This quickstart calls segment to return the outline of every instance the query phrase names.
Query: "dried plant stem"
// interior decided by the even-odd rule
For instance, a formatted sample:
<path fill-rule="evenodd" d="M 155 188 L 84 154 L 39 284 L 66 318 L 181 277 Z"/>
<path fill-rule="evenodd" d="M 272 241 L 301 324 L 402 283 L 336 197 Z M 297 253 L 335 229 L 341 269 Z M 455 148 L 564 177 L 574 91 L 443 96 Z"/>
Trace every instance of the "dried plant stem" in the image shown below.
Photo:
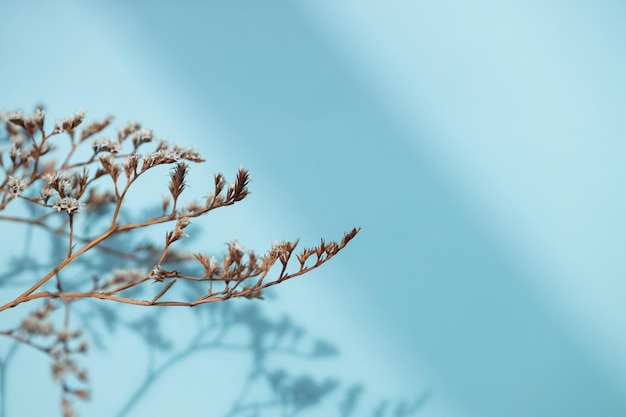
<path fill-rule="evenodd" d="M 220 173 L 213 177 L 213 189 L 202 202 L 185 203 L 181 196 L 187 187 L 188 164 L 205 162 L 197 151 L 158 140 L 155 149 L 145 153 L 144 148 L 155 141 L 152 132 L 133 122 L 119 129 L 116 138 L 101 137 L 91 141 L 92 155 L 78 162 L 74 160 L 87 140 L 105 129 L 111 123 L 111 116 L 78 129 L 83 121 L 84 112 L 80 111 L 58 123 L 48 135 L 44 129 L 45 114 L 41 108 L 30 117 L 20 113 L 0 114 L 0 134 L 7 132 L 8 148 L 0 148 L 0 221 L 35 226 L 51 235 L 67 238 L 67 249 L 59 263 L 45 266 L 48 272 L 41 276 L 42 263 L 36 258 L 28 258 L 30 267 L 38 273 L 36 282 L 21 283 L 21 294 L 0 306 L 0 312 L 33 300 L 44 299 L 60 299 L 64 305 L 63 328 L 56 328 L 49 319 L 55 303 L 48 302 L 27 316 L 17 328 L 0 333 L 20 344 L 31 346 L 49 355 L 53 360 L 53 374 L 61 385 L 63 415 L 74 415 L 70 398 L 87 399 L 88 391 L 74 388 L 74 381 L 87 382 L 86 374 L 73 361 L 70 354 L 86 352 L 84 344 L 74 348 L 79 332 L 68 329 L 74 300 L 92 298 L 134 305 L 191 307 L 236 298 L 262 298 L 262 290 L 311 271 L 334 257 L 360 230 L 356 228 L 345 234 L 340 242 L 322 242 L 317 246 L 294 253 L 298 242 L 277 241 L 262 255 L 246 250 L 236 241 L 229 242 L 227 252 L 218 259 L 203 253 L 186 254 L 172 248 L 174 243 L 186 237 L 186 229 L 192 220 L 221 207 L 230 206 L 248 197 L 249 172 L 240 167 L 232 184 Z M 131 222 L 123 221 L 122 208 L 131 187 L 140 176 L 159 165 L 171 167 L 167 197 L 161 202 L 162 214 L 143 221 Z M 166 232 L 164 245 L 143 244 L 124 250 L 114 246 L 119 241 L 111 239 L 125 233 L 165 223 L 175 223 L 174 229 Z M 110 275 L 74 273 L 76 267 L 90 267 L 109 260 L 87 255 L 93 247 L 116 257 L 110 264 L 124 268 L 112 270 Z M 66 133 L 70 142 L 59 164 L 47 155 L 58 149 L 53 136 Z M 206 288 L 198 295 L 171 290 L 179 280 L 205 284 Z M 42 215 L 19 216 L 20 204 L 32 205 L 31 213 L 46 212 Z M 125 290 L 147 288 L 148 280 L 156 284 L 152 291 L 142 293 Z M 53 335 L 54 345 L 47 347 L 36 342 Z M 97 217 L 95 222 L 81 221 L 82 211 Z M 276 279 L 266 280 L 270 271 L 278 272 Z M 18 272 L 23 265 L 17 261 L 15 268 Z M 17 212 L 2 211 L 16 207 Z M 52 284 L 51 279 L 56 279 L 56 289 Z M 152 268 L 146 274 L 144 267 Z M 107 177 L 113 182 L 101 180 Z"/>
<path fill-rule="evenodd" d="M 74 362 L 73 354 L 87 352 L 86 342 L 77 345 L 80 332 L 69 328 L 74 301 L 90 298 L 141 306 L 190 307 L 242 297 L 251 299 L 262 298 L 262 290 L 316 269 L 336 255 L 360 230 L 356 228 L 348 231 L 338 243 L 321 240 L 320 245 L 294 253 L 299 241 L 277 241 L 262 255 L 246 250 L 236 241 L 229 242 L 227 252 L 218 258 L 201 253 L 187 254 L 175 249 L 174 243 L 187 236 L 186 229 L 192 220 L 215 209 L 230 206 L 248 197 L 249 172 L 240 167 L 232 184 L 220 172 L 213 177 L 213 189 L 202 202 L 185 203 L 181 196 L 186 189 L 189 164 L 205 162 L 196 150 L 158 141 L 152 151 L 143 151 L 155 141 L 152 132 L 133 122 L 119 129 L 115 138 L 102 137 L 91 140 L 92 155 L 75 162 L 86 141 L 107 128 L 113 118 L 93 122 L 79 129 L 84 117 L 84 110 L 57 123 L 48 135 L 44 128 L 45 114 L 40 107 L 32 116 L 24 116 L 19 112 L 0 115 L 0 135 L 7 134 L 0 142 L 9 142 L 8 148 L 0 147 L 0 221 L 36 227 L 54 237 L 67 238 L 67 250 L 56 264 L 56 246 L 54 253 L 55 261 L 45 265 L 36 257 L 23 257 L 39 279 L 35 282 L 19 282 L 21 294 L 0 306 L 0 312 L 34 300 L 44 299 L 48 301 L 24 318 L 20 325 L 0 334 L 14 340 L 15 346 L 28 345 L 48 355 L 52 358 L 52 371 L 61 388 L 62 415 L 74 416 L 71 399 L 88 399 L 89 391 L 75 386 L 87 383 L 87 373 Z M 127 222 L 121 214 L 125 198 L 138 178 L 156 166 L 170 166 L 169 195 L 163 199 L 161 215 L 137 222 Z M 175 223 L 174 229 L 167 232 L 162 245 L 128 243 L 124 249 L 114 246 L 124 239 L 111 239 L 125 233 L 165 223 Z M 65 133 L 70 141 L 60 163 L 48 157 L 59 149 L 53 137 Z M 207 285 L 198 295 L 172 289 L 179 280 L 192 282 L 194 291 L 201 283 Z M 61 299 L 64 309 L 63 326 L 58 328 L 51 319 L 51 313 L 57 308 L 52 299 Z M 0 394 L 3 394 L 6 365 L 0 358 Z M 93 257 L 86 253 L 94 248 L 113 255 L 114 260 L 97 255 Z M 93 273 L 93 267 L 102 264 L 117 267 L 111 271 Z M 21 205 L 32 205 L 31 217 L 19 216 Z M 148 280 L 156 285 L 149 291 L 139 292 L 126 290 L 148 288 Z M 89 222 L 94 217 L 81 220 L 82 211 L 96 217 L 96 221 Z M 15 262 L 15 271 L 20 271 L 25 262 Z M 269 271 L 277 272 L 277 277 L 268 280 Z M 77 272 L 81 267 L 89 269 L 89 273 Z M 246 408 L 232 409 L 235 414 Z M 53 344 L 40 344 L 40 339 Z M 0 415 L 5 408 L 0 404 Z M 152 268 L 146 274 L 144 267 Z"/>
<path fill-rule="evenodd" d="M 14 300 L 4 305 L 0 306 L 0 313 L 8 308 L 12 308 L 24 302 L 29 300 L 29 296 L 47 282 L 54 276 L 61 271 L 77 258 L 81 255 L 97 245 L 112 235 L 117 230 L 114 228 L 108 230 L 81 248 L 72 255 L 67 257 L 36 283 Z"/>
<path fill-rule="evenodd" d="M 176 283 L 176 279 L 173 279 L 150 301 L 151 306 L 152 305 L 154 305 L 157 301 L 159 299 Z"/>
<path fill-rule="evenodd" d="M 68 258 L 71 257 L 72 253 L 74 235 L 73 218 L 73 214 L 69 214 L 69 242 L 67 256 Z"/>
<path fill-rule="evenodd" d="M 51 348 L 43 347 L 25 338 L 18 335 L 11 331 L 0 331 L 0 335 L 8 337 L 18 342 L 29 346 L 41 352 L 48 354 Z"/>
<path fill-rule="evenodd" d="M 73 141 L 73 137 L 72 140 L 72 144 L 71 148 L 68 153 L 66 157 L 62 163 L 60 167 L 61 167 L 61 169 L 68 167 L 69 162 L 71 158 L 77 149 L 78 148 L 78 144 Z"/>
<path fill-rule="evenodd" d="M 14 216 L 8 216 L 0 215 L 0 221 L 4 220 L 10 222 L 30 224 L 31 225 L 37 226 L 49 232 L 63 236 L 69 236 L 69 232 L 61 228 L 55 228 L 50 226 L 44 222 L 45 219 L 57 213 L 48 213 L 35 219 L 31 219 Z M 114 255 L 123 259 L 134 259 L 136 258 L 135 254 L 122 251 L 103 245 L 98 245 L 97 249 Z M 74 241 L 79 241 L 83 243 L 89 243 L 92 239 L 75 235 L 76 234 L 74 230 Z"/>

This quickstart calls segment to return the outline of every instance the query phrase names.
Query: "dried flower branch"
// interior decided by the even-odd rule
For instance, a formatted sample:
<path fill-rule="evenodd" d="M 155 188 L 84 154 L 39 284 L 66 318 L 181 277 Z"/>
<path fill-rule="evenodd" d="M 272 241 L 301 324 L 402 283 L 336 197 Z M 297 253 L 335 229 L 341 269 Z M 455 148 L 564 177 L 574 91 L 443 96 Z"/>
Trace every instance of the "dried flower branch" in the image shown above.
<path fill-rule="evenodd" d="M 94 155 L 86 161 L 70 163 L 69 157 L 59 166 L 50 161 L 43 161 L 39 152 L 27 151 L 31 158 L 21 158 L 26 152 L 20 139 L 24 134 L 32 139 L 33 147 L 40 150 L 54 134 L 66 132 L 72 141 L 71 153 L 85 139 L 102 130 L 110 123 L 111 118 L 90 124 L 80 135 L 81 141 L 74 144 L 74 133 L 84 119 L 84 112 L 80 112 L 59 122 L 48 136 L 43 129 L 43 112 L 39 110 L 30 118 L 15 112 L 4 118 L 14 149 L 6 177 L 2 183 L 3 197 L 0 203 L 0 210 L 5 209 L 12 201 L 21 196 L 33 203 L 67 214 L 70 244 L 67 257 L 37 282 L 13 300 L 0 307 L 1 311 L 31 300 L 42 298 L 76 299 L 81 298 L 97 298 L 139 305 L 190 306 L 237 297 L 259 297 L 263 289 L 300 275 L 318 267 L 336 255 L 359 232 L 356 228 L 345 234 L 340 242 L 322 242 L 317 247 L 305 249 L 296 255 L 300 267 L 292 271 L 287 268 L 298 242 L 282 242 L 260 257 L 251 251 L 245 256 L 242 248 L 232 243 L 219 268 L 209 265 L 206 256 L 198 255 L 195 259 L 203 266 L 204 274 L 197 276 L 190 273 L 171 272 L 149 274 L 144 279 L 126 282 L 106 291 L 92 290 L 64 292 L 46 291 L 41 288 L 53 277 L 89 250 L 102 244 L 113 236 L 148 226 L 175 221 L 176 225 L 173 231 L 167 233 L 163 250 L 153 268 L 158 271 L 172 244 L 183 237 L 190 219 L 201 216 L 217 208 L 231 205 L 244 199 L 248 194 L 249 174 L 244 168 L 239 169 L 234 183 L 228 185 L 222 173 L 215 176 L 213 192 L 208 195 L 204 207 L 193 206 L 191 210 L 178 210 L 177 203 L 185 188 L 189 167 L 184 161 L 199 162 L 204 161 L 196 151 L 160 142 L 155 151 L 142 154 L 136 153 L 139 146 L 152 141 L 152 134 L 135 123 L 120 129 L 117 142 L 107 138 L 95 140 L 92 145 Z M 176 164 L 172 170 L 169 187 L 173 203 L 170 213 L 155 217 L 141 223 L 121 224 L 117 219 L 125 196 L 136 179 L 155 166 Z M 165 291 L 152 299 L 137 299 L 125 296 L 122 292 L 152 279 L 160 282 L 177 279 L 208 282 L 207 292 L 192 300 L 159 301 L 174 286 L 168 282 Z M 82 246 L 72 252 L 73 238 L 72 224 L 76 214 L 109 203 L 115 204 L 110 227 L 88 242 L 81 240 Z M 104 194 L 98 203 L 94 203 L 96 192 L 92 185 L 106 174 L 113 180 L 114 194 Z M 281 266 L 278 278 L 265 282 L 266 277 L 277 261 Z M 133 151 L 129 154 L 120 153 L 125 140 L 133 136 Z M 23 196 L 28 188 L 41 189 L 39 195 Z M 89 175 L 89 167 L 97 167 L 96 175 Z M 125 171 L 126 181 L 120 184 L 120 173 Z M 256 276 L 258 281 L 252 283 L 246 282 Z M 38 141 L 34 134 L 38 129 L 40 133 Z M 89 197 L 82 201 L 87 190 Z M 223 284 L 217 289 L 215 283 Z"/>
<path fill-rule="evenodd" d="M 155 144 L 154 134 L 135 121 L 119 128 L 116 139 L 105 136 L 87 140 L 103 133 L 113 120 L 110 116 L 80 129 L 86 114 L 82 110 L 56 123 L 51 132 L 45 131 L 45 112 L 39 107 L 30 117 L 18 112 L 0 115 L 0 126 L 7 134 L 8 152 L 0 147 L 0 221 L 32 225 L 52 234 L 67 238 L 67 253 L 49 270 L 0 307 L 0 312 L 37 299 L 60 299 L 67 310 L 63 330 L 55 330 L 46 319 L 52 310 L 51 304 L 26 317 L 18 329 L 3 330 L 0 334 L 44 352 L 53 358 L 53 373 L 63 388 L 62 408 L 64 415 L 73 415 L 70 398 L 88 398 L 89 394 L 83 387 L 73 388 L 65 381 L 67 375 L 86 383 L 86 377 L 75 363 L 72 355 L 86 351 L 85 345 L 69 345 L 80 336 L 67 330 L 71 303 L 81 299 L 92 298 L 145 306 L 193 306 L 236 298 L 262 298 L 264 289 L 316 269 L 339 253 L 359 232 L 358 228 L 351 229 L 338 242 L 322 240 L 318 246 L 296 251 L 298 241 L 277 241 L 263 254 L 247 251 L 236 241 L 229 242 L 224 256 L 208 256 L 201 252 L 190 256 L 172 247 L 187 234 L 187 229 L 192 220 L 219 208 L 235 204 L 249 195 L 250 175 L 243 167 L 238 170 L 231 184 L 221 172 L 215 175 L 211 190 L 203 203 L 180 204 L 189 172 L 189 163 L 205 162 L 197 151 L 162 141 Z M 137 222 L 129 221 L 122 213 L 125 200 L 136 180 L 158 166 L 170 166 L 169 195 L 161 203 L 161 214 Z M 91 250 L 103 251 L 137 263 L 134 268 L 113 271 L 111 276 L 93 276 L 90 281 L 60 277 Z M 149 246 L 139 247 L 131 253 L 121 253 L 108 243 L 135 230 L 162 224 L 172 224 L 174 228 L 167 232 L 161 248 Z M 51 156 L 63 149 L 56 139 L 59 135 L 69 137 L 69 146 L 60 163 Z M 184 282 L 204 288 L 192 296 L 176 289 Z M 29 217 L 17 208 L 20 204 L 33 206 L 39 214 Z M 91 146 L 91 156 L 77 160 L 78 150 Z M 54 338 L 53 344 L 43 345 L 38 339 Z"/>

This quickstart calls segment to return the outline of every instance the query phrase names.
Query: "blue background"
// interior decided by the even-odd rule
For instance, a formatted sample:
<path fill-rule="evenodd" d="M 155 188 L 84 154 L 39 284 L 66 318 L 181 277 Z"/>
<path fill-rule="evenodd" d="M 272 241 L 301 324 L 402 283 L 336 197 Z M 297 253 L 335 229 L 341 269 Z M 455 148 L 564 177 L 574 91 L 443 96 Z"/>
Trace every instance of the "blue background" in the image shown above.
<path fill-rule="evenodd" d="M 299 238 L 308 247 L 323 236 L 333 240 L 356 225 L 364 230 L 339 257 L 312 274 L 278 286 L 266 308 L 288 314 L 310 332 L 333 342 L 341 353 L 316 369 L 365 386 L 373 398 L 410 398 L 423 391 L 431 393 L 419 416 L 626 416 L 626 310 L 624 306 L 626 230 L 624 189 L 626 144 L 626 4 L 618 1 L 407 1 L 182 1 L 175 3 L 46 1 L 0 2 L 0 108 L 30 110 L 38 101 L 46 104 L 50 121 L 84 107 L 94 119 L 113 113 L 118 123 L 136 119 L 171 142 L 195 146 L 208 161 L 193 168 L 189 192 L 201 196 L 209 189 L 214 171 L 232 175 L 241 164 L 252 172 L 251 196 L 241 205 L 205 219 L 193 245 L 222 250 L 221 243 L 236 238 L 248 247 L 264 250 L 273 240 Z M 178 365 L 136 406 L 135 415 L 217 415 L 225 384 L 237 378 L 236 371 L 200 372 L 210 358 L 194 355 Z M 94 400 L 80 408 L 85 416 L 115 415 L 133 385 L 133 375 L 143 369 L 141 344 L 130 334 L 115 336 L 107 352 L 92 352 L 88 364 L 93 376 Z M 58 403 L 45 360 L 23 350 L 8 374 L 7 416 L 36 416 Z M 162 316 L 165 328 L 185 339 L 187 311 L 169 311 Z M 0 245 L 7 246 L 8 225 L 0 224 Z M 165 181 L 155 177 L 155 189 Z"/>

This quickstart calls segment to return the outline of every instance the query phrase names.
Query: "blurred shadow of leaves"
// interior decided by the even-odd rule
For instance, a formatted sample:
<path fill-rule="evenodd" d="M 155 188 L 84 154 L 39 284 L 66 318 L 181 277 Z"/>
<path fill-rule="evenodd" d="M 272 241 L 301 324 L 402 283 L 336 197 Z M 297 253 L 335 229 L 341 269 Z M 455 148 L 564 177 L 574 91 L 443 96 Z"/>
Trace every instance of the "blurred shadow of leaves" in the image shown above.
<path fill-rule="evenodd" d="M 134 333 L 144 342 L 150 353 L 148 369 L 136 389 L 121 407 L 117 417 L 127 416 L 142 400 L 148 400 L 147 393 L 173 366 L 194 354 L 227 350 L 246 353 L 252 356 L 252 366 L 235 399 L 225 417 L 258 416 L 278 410 L 285 416 L 294 416 L 329 401 L 334 393 L 339 416 L 348 417 L 355 415 L 365 391 L 363 384 L 356 384 L 344 388 L 337 377 L 318 378 L 312 375 L 291 373 L 285 368 L 273 369 L 267 358 L 272 354 L 307 361 L 316 361 L 338 356 L 339 350 L 330 342 L 309 336 L 306 331 L 287 316 L 270 318 L 257 301 L 227 302 L 193 309 L 197 319 L 194 337 L 185 345 L 181 346 L 162 328 L 161 319 L 166 309 L 147 309 L 138 317 L 127 318 L 116 305 L 97 300 L 86 300 L 71 307 L 80 307 L 80 321 L 97 348 L 105 350 L 112 339 L 110 335 L 125 329 Z M 87 277 L 111 273 L 116 268 L 149 267 L 158 256 L 157 245 L 141 236 L 127 235 L 117 237 L 82 257 L 64 273 L 65 285 L 69 288 Z M 49 262 L 36 261 L 33 257 L 33 249 L 25 247 L 22 256 L 11 259 L 6 270 L 0 276 L 0 285 L 8 284 L 18 276 L 33 276 L 50 267 L 64 254 L 66 242 L 63 233 L 50 233 Z M 421 395 L 415 402 L 383 401 L 369 413 L 375 417 L 405 417 L 416 413 L 426 401 L 427 395 Z M 263 385 L 269 388 L 268 398 L 262 401 L 253 398 L 255 388 Z M 233 332 L 242 329 L 248 337 L 244 342 L 232 342 L 229 338 Z M 170 258 L 168 267 L 174 268 L 188 259 L 184 256 Z M 89 233 L 89 221 L 82 233 Z M 133 216 L 123 213 L 130 220 Z"/>

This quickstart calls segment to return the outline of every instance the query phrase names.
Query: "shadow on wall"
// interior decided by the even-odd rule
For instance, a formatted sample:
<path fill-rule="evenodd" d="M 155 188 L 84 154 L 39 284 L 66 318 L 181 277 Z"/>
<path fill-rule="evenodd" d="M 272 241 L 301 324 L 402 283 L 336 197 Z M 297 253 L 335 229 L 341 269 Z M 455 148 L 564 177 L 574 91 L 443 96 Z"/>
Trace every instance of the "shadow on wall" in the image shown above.
<path fill-rule="evenodd" d="M 233 152 L 248 156 L 282 191 L 259 190 L 288 205 L 290 212 L 306 212 L 309 223 L 335 230 L 349 224 L 363 225 L 359 253 L 348 253 L 344 259 L 354 273 L 335 285 L 346 291 L 358 284 L 360 299 L 351 301 L 354 311 L 365 312 L 362 326 L 380 325 L 390 339 L 403 346 L 402 357 L 429 364 L 445 381 L 454 398 L 470 413 L 483 416 L 622 415 L 626 409 L 623 397 L 574 341 L 528 284 L 528 277 L 515 266 L 528 261 L 515 258 L 515 249 L 497 241 L 479 226 L 490 219 L 470 218 L 467 208 L 476 202 L 459 200 L 440 174 L 442 168 L 426 154 L 416 154 L 412 141 L 427 148 L 428 132 L 419 138 L 411 137 L 363 82 L 358 71 L 320 33 L 301 9 L 289 2 L 277 2 L 270 6 L 250 3 L 244 6 L 223 2 L 201 5 L 187 1 L 172 7 L 148 7 L 146 3 L 134 3 L 129 9 L 142 18 L 141 27 L 158 46 L 161 59 L 170 63 L 167 75 L 196 99 L 191 106 L 210 112 L 242 142 L 233 144 Z M 153 29 L 168 26 L 167 34 Z"/>
<path fill-rule="evenodd" d="M 128 349 L 124 360 L 147 362 L 145 375 L 115 375 L 114 367 L 110 367 L 109 379 L 129 379 L 135 381 L 133 390 L 125 392 L 128 398 L 106 398 L 107 404 L 120 404 L 114 415 L 119 417 L 132 415 L 140 404 L 153 401 L 149 392 L 156 386 L 168 383 L 168 372 L 181 363 L 193 358 L 200 365 L 206 358 L 228 352 L 249 358 L 233 363 L 233 368 L 246 367 L 239 387 L 233 386 L 228 390 L 235 400 L 223 415 L 229 417 L 275 415 L 294 416 L 312 412 L 324 405 L 335 410 L 334 415 L 347 417 L 364 413 L 378 417 L 392 416 L 403 417 L 414 415 L 427 398 L 423 394 L 414 401 L 380 401 L 376 408 L 368 412 L 359 399 L 365 390 L 363 384 L 343 385 L 336 376 L 320 377 L 298 369 L 297 363 L 314 362 L 339 355 L 337 349 L 329 342 L 311 336 L 287 316 L 272 318 L 262 310 L 265 301 L 249 300 L 234 300 L 195 307 L 193 321 L 186 320 L 178 333 L 169 332 L 163 325 L 166 307 L 128 310 L 122 304 L 109 301 L 77 299 L 58 304 L 29 302 L 31 312 L 12 329 L 0 329 L 3 343 L 9 343 L 6 352 L 0 359 L 0 417 L 7 417 L 7 405 L 14 401 L 23 403 L 23 399 L 9 398 L 6 393 L 12 378 L 24 378 L 37 372 L 31 369 L 7 375 L 8 366 L 24 366 L 23 360 L 13 365 L 18 352 L 24 350 L 26 354 L 49 356 L 55 381 L 60 385 L 64 415 L 71 415 L 72 403 L 90 397 L 89 382 L 81 357 L 90 350 L 84 340 L 92 341 L 99 350 L 105 351 L 114 345 L 125 343 L 124 331 L 142 339 L 147 356 L 142 350 Z M 59 275 L 59 281 L 47 284 L 42 290 L 61 291 L 61 281 L 65 292 L 79 291 L 92 280 L 97 289 L 102 280 L 114 279 L 115 271 L 150 268 L 161 253 L 159 243 L 150 241 L 145 233 L 117 235 L 82 255 Z M 27 218 L 46 220 L 38 223 L 24 225 L 26 240 L 22 254 L 6 260 L 6 269 L 0 273 L 0 283 L 6 288 L 30 286 L 29 277 L 41 277 L 65 258 L 68 244 L 66 216 L 48 217 L 41 207 L 25 203 Z M 114 207 L 105 204 L 98 210 L 85 212 L 86 220 L 73 230 L 76 236 L 98 235 L 99 226 L 107 226 Z M 171 252 L 161 263 L 168 270 L 189 268 L 190 256 L 184 250 Z M 155 212 L 145 212 L 137 216 L 124 209 L 121 217 L 130 223 L 139 223 L 144 219 L 154 217 Z M 194 298 L 203 288 L 195 282 L 185 284 L 180 293 L 191 292 Z M 153 297 L 137 287 L 127 291 L 130 298 L 147 299 Z M 233 382 L 224 378 L 205 388 L 214 392 L 223 381 Z M 43 255 L 44 238 L 50 239 L 48 259 Z M 286 367 L 280 364 L 290 360 L 297 365 Z M 193 376 L 176 384 L 193 383 Z M 29 413 L 28 405 L 23 405 L 20 412 Z M 91 410 L 94 415 L 108 410 Z M 194 235 L 202 235 L 196 227 Z"/>

